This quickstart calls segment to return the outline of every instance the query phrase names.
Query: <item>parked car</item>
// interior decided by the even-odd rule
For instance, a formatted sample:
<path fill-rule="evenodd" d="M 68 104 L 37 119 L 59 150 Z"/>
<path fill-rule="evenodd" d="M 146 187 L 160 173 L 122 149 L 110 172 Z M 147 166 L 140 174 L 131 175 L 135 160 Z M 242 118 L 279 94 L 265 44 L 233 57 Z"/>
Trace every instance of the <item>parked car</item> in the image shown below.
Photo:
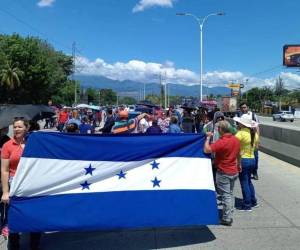
<path fill-rule="evenodd" d="M 131 112 L 135 111 L 135 105 L 130 105 L 128 106 L 129 112 Z"/>
<path fill-rule="evenodd" d="M 273 114 L 273 121 L 279 120 L 280 121 L 288 121 L 293 122 L 294 120 L 294 114 L 293 116 L 292 112 L 286 111 L 280 111 L 280 112 Z"/>

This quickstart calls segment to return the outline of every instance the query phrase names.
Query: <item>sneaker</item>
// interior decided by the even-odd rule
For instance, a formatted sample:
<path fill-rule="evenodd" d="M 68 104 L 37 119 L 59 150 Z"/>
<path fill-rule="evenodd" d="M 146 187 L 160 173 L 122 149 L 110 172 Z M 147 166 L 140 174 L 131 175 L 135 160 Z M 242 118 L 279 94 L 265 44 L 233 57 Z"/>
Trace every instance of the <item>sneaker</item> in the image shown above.
<path fill-rule="evenodd" d="M 258 180 L 259 179 L 257 174 L 253 174 L 253 178 L 254 180 Z"/>
<path fill-rule="evenodd" d="M 221 225 L 228 226 L 232 226 L 233 220 L 232 218 L 230 221 L 229 221 L 221 219 L 220 222 Z"/>
<path fill-rule="evenodd" d="M 7 225 L 6 225 L 2 228 L 1 232 L 2 236 L 6 239 L 8 239 L 9 233 L 9 229 Z"/>
<path fill-rule="evenodd" d="M 256 204 L 254 204 L 253 203 L 252 208 L 256 208 L 260 206 L 257 202 Z"/>
<path fill-rule="evenodd" d="M 252 209 L 244 206 L 240 207 L 236 209 L 240 211 L 251 212 L 252 210 Z"/>

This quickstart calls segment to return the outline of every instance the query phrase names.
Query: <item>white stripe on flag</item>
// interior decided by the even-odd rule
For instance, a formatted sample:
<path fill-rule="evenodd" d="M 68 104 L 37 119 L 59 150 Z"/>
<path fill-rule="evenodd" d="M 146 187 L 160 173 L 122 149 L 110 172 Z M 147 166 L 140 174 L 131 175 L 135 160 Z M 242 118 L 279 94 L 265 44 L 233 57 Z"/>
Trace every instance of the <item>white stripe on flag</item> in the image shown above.
<path fill-rule="evenodd" d="M 143 161 L 125 162 L 95 161 L 66 160 L 35 158 L 28 158 L 22 157 L 16 175 L 13 180 L 10 193 L 11 196 L 26 197 L 61 194 L 82 193 L 124 191 L 151 190 L 197 189 L 215 190 L 212 176 L 211 163 L 210 159 L 202 158 L 192 158 L 176 157 L 153 159 L 148 159 Z M 159 185 L 155 185 L 155 177 Z M 83 187 L 85 182 L 90 185 Z"/>

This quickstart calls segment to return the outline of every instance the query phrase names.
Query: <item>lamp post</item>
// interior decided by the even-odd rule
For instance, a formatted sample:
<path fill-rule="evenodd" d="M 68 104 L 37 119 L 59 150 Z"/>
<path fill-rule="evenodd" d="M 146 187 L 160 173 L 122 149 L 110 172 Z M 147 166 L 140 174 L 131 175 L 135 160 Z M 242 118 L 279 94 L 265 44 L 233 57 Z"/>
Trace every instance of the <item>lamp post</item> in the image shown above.
<path fill-rule="evenodd" d="M 176 13 L 176 15 L 181 16 L 190 16 L 192 17 L 198 22 L 200 30 L 200 99 L 201 103 L 203 99 L 202 95 L 203 77 L 203 26 L 208 17 L 213 16 L 221 16 L 226 14 L 223 12 L 219 12 L 217 13 L 211 13 L 207 15 L 203 18 L 200 18 L 190 13 Z"/>

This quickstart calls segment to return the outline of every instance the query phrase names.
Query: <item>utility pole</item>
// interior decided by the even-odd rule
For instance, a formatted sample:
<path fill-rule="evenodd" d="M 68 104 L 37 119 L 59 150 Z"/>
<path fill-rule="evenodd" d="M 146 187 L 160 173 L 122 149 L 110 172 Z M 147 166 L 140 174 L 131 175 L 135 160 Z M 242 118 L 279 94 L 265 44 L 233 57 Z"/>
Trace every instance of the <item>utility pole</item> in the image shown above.
<path fill-rule="evenodd" d="M 76 106 L 77 100 L 77 87 L 76 82 L 74 77 L 75 73 L 76 66 L 75 62 L 76 56 L 76 44 L 74 41 L 72 44 L 72 53 L 73 63 L 73 67 L 72 80 L 74 83 L 74 106 Z"/>
<path fill-rule="evenodd" d="M 159 76 L 160 86 L 160 105 L 161 107 L 163 102 L 164 90 L 162 80 L 162 75 L 161 72 Z"/>
<path fill-rule="evenodd" d="M 167 95 L 167 107 L 171 106 L 170 105 L 170 98 L 169 100 L 170 94 L 170 89 L 171 85 L 169 84 L 168 83 L 167 90 L 168 94 Z"/>
<path fill-rule="evenodd" d="M 164 72 L 165 74 L 164 73 L 165 78 L 164 76 L 165 85 L 164 83 L 165 90 L 164 93 L 165 91 L 164 95 L 165 93 L 164 98 L 165 99 L 164 102 L 165 110 L 167 107 L 167 83 L 166 76 L 166 72 Z"/>

